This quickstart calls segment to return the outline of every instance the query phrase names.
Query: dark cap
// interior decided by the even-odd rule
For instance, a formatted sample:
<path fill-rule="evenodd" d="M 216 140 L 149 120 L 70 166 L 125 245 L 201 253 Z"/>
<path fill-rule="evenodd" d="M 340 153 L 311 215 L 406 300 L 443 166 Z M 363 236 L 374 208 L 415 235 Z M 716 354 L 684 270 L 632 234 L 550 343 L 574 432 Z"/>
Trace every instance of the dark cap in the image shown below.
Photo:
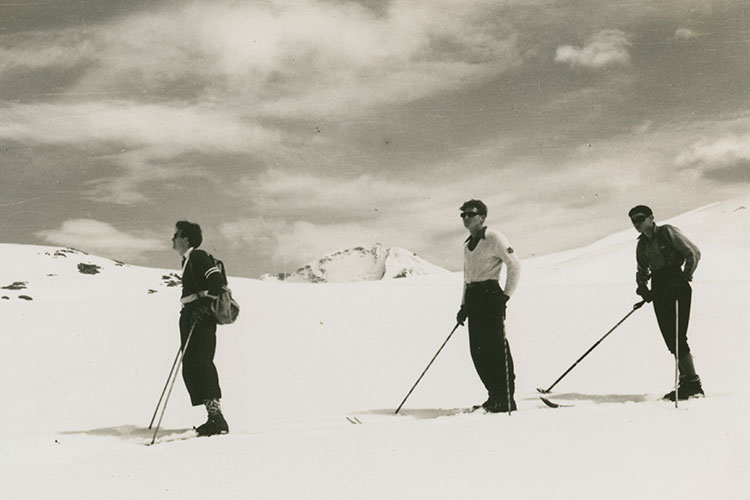
<path fill-rule="evenodd" d="M 632 218 L 636 215 L 641 214 L 647 217 L 653 215 L 652 210 L 648 206 L 642 205 L 637 205 L 631 209 L 628 213 L 629 217 Z"/>

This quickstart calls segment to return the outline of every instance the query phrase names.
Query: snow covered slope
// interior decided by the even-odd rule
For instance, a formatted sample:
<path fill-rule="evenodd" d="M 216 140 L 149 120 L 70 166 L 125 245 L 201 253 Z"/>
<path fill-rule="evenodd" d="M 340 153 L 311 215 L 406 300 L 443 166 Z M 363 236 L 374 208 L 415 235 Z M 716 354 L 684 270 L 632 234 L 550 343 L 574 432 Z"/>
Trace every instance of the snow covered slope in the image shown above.
<path fill-rule="evenodd" d="M 673 222 L 701 247 L 704 256 L 695 277 L 690 340 L 708 397 L 674 406 L 657 400 L 672 384 L 673 362 L 662 342 L 650 307 L 639 309 L 557 386 L 552 398 L 575 406 L 551 411 L 540 403 L 534 388 L 547 385 L 630 310 L 636 299 L 633 285 L 635 233 L 631 228 L 587 247 L 525 262 L 521 285 L 509 304 L 507 326 L 517 372 L 518 412 L 508 415 L 460 414 L 460 410 L 486 397 L 470 361 L 466 328 L 459 328 L 396 417 L 394 410 L 452 329 L 461 291 L 461 273 L 443 273 L 402 279 L 309 285 L 229 278 L 242 310 L 237 324 L 220 327 L 216 360 L 224 393 L 223 407 L 232 431 L 225 437 L 168 441 L 147 448 L 151 433 L 146 428 L 178 347 L 176 270 L 142 269 L 64 249 L 0 244 L 0 316 L 0 373 L 4 404 L 0 406 L 0 485 L 8 499 L 256 498 L 269 499 L 662 499 L 747 498 L 749 461 L 750 339 L 745 333 L 750 322 L 750 281 L 745 260 L 750 253 L 748 199 L 720 203 L 676 218 Z M 173 436 L 204 420 L 203 408 L 191 408 L 181 380 L 177 380 L 163 424 L 163 437 Z"/>
<path fill-rule="evenodd" d="M 274 275 L 266 274 L 260 277 L 264 280 L 278 280 L 288 282 L 307 282 L 311 283 L 338 282 L 351 282 L 401 278 L 412 276 L 443 273 L 447 271 L 426 261 L 414 253 L 400 247 L 389 247 L 385 248 L 377 243 L 372 249 L 357 247 L 329 254 L 314 262 L 307 264 L 293 273 L 286 275 Z"/>

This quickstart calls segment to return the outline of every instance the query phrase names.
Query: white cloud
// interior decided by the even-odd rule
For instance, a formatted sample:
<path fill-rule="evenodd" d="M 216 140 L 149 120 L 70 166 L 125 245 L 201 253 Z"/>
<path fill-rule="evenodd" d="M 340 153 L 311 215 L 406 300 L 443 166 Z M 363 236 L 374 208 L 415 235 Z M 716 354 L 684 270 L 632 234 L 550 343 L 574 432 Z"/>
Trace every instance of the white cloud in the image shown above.
<path fill-rule="evenodd" d="M 122 18 L 109 24 L 80 31 L 70 29 L 17 41 L 16 49 L 6 49 L 2 54 L 7 62 L 0 69 L 24 65 L 31 68 L 64 66 L 82 71 L 75 86 L 65 91 L 71 95 L 133 95 L 134 91 L 167 98 L 181 90 L 210 99 L 231 100 L 239 116 L 329 116 L 333 113 L 355 114 L 383 103 L 401 103 L 470 84 L 503 71 L 518 62 L 513 33 L 498 19 L 488 22 L 491 9 L 486 2 L 449 2 L 442 8 L 397 0 L 377 14 L 352 2 L 337 4 L 317 1 L 289 2 L 271 1 L 259 3 L 213 2 L 193 2 L 179 9 L 167 8 Z"/>
<path fill-rule="evenodd" d="M 370 246 L 380 241 L 377 227 L 354 223 L 328 224 L 317 224 L 301 220 L 289 223 L 278 217 L 272 219 L 252 218 L 225 223 L 220 228 L 220 233 L 236 246 L 246 246 L 254 249 L 254 253 L 268 257 L 278 267 L 283 267 L 285 272 L 293 271 L 302 265 L 335 251 L 358 246 Z"/>
<path fill-rule="evenodd" d="M 688 151 L 682 153 L 677 156 L 676 161 L 677 165 L 684 166 L 699 164 L 714 166 L 734 165 L 737 161 L 750 160 L 750 134 L 745 135 L 732 135 L 708 141 L 703 140 L 695 143 L 690 147 Z"/>
<path fill-rule="evenodd" d="M 445 204 L 450 197 L 449 190 L 395 180 L 386 180 L 368 174 L 347 179 L 307 173 L 284 172 L 275 169 L 241 182 L 233 195 L 250 200 L 263 215 L 227 222 L 220 227 L 221 234 L 235 246 L 253 248 L 253 252 L 269 258 L 278 266 L 300 266 L 327 253 L 355 246 L 368 246 L 379 243 L 389 246 L 403 246 L 418 252 L 428 247 L 436 232 L 442 232 L 442 214 L 446 212 L 453 216 L 458 213 L 458 200 Z"/>
<path fill-rule="evenodd" d="M 554 62 L 565 63 L 573 67 L 580 67 L 588 69 L 594 69 L 614 65 L 627 65 L 630 59 L 628 49 L 632 44 L 627 34 L 619 30 L 603 30 L 591 36 L 585 41 L 583 46 L 579 47 L 568 45 L 558 46 Z"/>
<path fill-rule="evenodd" d="M 187 153 L 236 154 L 260 158 L 285 156 L 285 145 L 297 144 L 295 121 L 325 118 L 355 120 L 384 105 L 398 105 L 439 93 L 465 88 L 516 65 L 520 58 L 514 44 L 514 33 L 500 17 L 491 17 L 493 3 L 485 1 L 428 3 L 396 0 L 376 12 L 351 2 L 337 3 L 316 1 L 292 2 L 272 0 L 260 3 L 192 2 L 179 8 L 165 7 L 115 19 L 100 25 L 4 38 L 0 76 L 23 67 L 33 71 L 56 71 L 63 67 L 72 86 L 55 89 L 60 93 L 39 104 L 0 104 L 0 138 L 27 143 L 84 148 L 102 145 L 137 151 L 142 166 L 134 166 L 130 158 L 102 158 L 126 166 L 121 177 L 94 181 L 95 199 L 129 204 L 144 199 L 139 190 L 143 170 L 160 161 L 162 172 L 153 170 L 157 179 L 170 176 L 168 159 Z"/>
<path fill-rule="evenodd" d="M 675 160 L 676 165 L 686 168 L 688 173 L 719 180 L 733 184 L 750 182 L 750 134 L 739 135 L 732 134 L 720 138 L 709 140 L 704 139 L 697 141 L 684 152 L 678 155 Z"/>
<path fill-rule="evenodd" d="M 83 144 L 112 142 L 138 146 L 158 146 L 169 147 L 176 153 L 199 150 L 226 151 L 237 152 L 278 142 L 276 134 L 256 125 L 248 125 L 223 109 L 208 105 L 146 104 L 135 102 L 87 102 L 79 104 L 14 104 L 0 107 L 0 116 L 6 126 L 0 128 L 0 137 L 21 141 L 30 141 L 46 144 Z"/>
<path fill-rule="evenodd" d="M 487 22 L 487 5 L 456 5 L 453 12 L 405 1 L 394 1 L 381 16 L 353 3 L 338 4 L 310 1 L 290 4 L 279 2 L 241 7 L 220 5 L 211 8 L 187 9 L 184 14 L 187 24 L 195 27 L 198 43 L 210 56 L 212 71 L 225 82 L 227 90 L 252 101 L 263 99 L 262 113 L 272 116 L 355 114 L 380 104 L 403 103 L 458 86 L 462 87 L 502 71 L 516 63 L 517 57 L 512 33 Z"/>
<path fill-rule="evenodd" d="M 34 69 L 57 68 L 71 68 L 83 63 L 90 62 L 97 60 L 96 31 L 92 29 L 79 27 L 75 30 L 65 30 L 53 32 L 34 31 L 3 37 L 4 46 L 0 48 L 0 75 L 3 71 L 23 68 Z"/>
<path fill-rule="evenodd" d="M 350 178 L 277 169 L 270 169 L 256 177 L 248 177 L 236 185 L 234 195 L 252 200 L 254 204 L 267 210 L 280 210 L 293 205 L 305 207 L 310 210 L 332 209 L 344 211 L 350 215 L 360 215 L 377 210 L 385 210 L 401 203 L 425 197 L 425 186 L 392 178 L 388 179 L 370 174 L 366 174 Z"/>
<path fill-rule="evenodd" d="M 137 259 L 146 253 L 166 250 L 170 247 L 160 239 L 138 236 L 122 232 L 109 224 L 92 219 L 75 219 L 66 221 L 57 229 L 40 231 L 36 233 L 37 237 L 50 244 L 72 247 L 94 254 L 124 260 Z"/>
<path fill-rule="evenodd" d="M 690 29 L 684 28 L 678 28 L 674 34 L 674 38 L 678 40 L 688 40 L 696 38 L 698 36 L 696 32 Z"/>

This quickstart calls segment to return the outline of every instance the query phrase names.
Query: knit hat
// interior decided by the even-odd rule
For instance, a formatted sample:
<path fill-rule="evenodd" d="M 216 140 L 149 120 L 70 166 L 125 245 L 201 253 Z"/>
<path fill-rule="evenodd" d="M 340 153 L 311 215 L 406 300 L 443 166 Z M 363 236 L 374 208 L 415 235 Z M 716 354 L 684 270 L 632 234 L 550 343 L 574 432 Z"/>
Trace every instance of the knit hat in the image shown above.
<path fill-rule="evenodd" d="M 652 216 L 653 214 L 652 210 L 648 206 L 642 205 L 637 205 L 631 209 L 628 213 L 629 217 L 632 218 L 637 215 Z"/>

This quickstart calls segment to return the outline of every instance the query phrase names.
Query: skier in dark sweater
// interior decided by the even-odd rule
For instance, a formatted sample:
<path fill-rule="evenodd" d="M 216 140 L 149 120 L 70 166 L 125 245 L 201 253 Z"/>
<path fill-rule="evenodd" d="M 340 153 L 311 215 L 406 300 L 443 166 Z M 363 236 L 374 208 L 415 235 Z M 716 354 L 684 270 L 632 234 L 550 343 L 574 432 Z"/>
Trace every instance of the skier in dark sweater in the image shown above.
<path fill-rule="evenodd" d="M 692 288 L 689 283 L 692 279 L 701 255 L 699 249 L 675 227 L 667 224 L 659 226 L 655 224 L 652 210 L 644 205 L 638 205 L 628 212 L 635 229 L 640 233 L 636 249 L 637 271 L 636 276 L 637 288 L 636 293 L 648 302 L 652 302 L 661 333 L 669 351 L 675 356 L 675 330 L 678 325 L 678 339 L 677 352 L 679 372 L 679 383 L 677 389 L 679 400 L 704 396 L 700 378 L 695 370 L 693 359 L 687 339 L 687 334 L 691 305 Z M 675 401 L 675 391 L 673 390 L 663 397 L 668 400 Z M 651 290 L 647 287 L 651 279 Z"/>
<path fill-rule="evenodd" d="M 202 232 L 199 225 L 186 221 L 177 221 L 176 231 L 172 239 L 174 250 L 182 256 L 182 306 L 179 323 L 181 342 L 183 349 L 189 335 L 190 339 L 183 360 L 182 375 L 193 406 L 205 405 L 208 415 L 208 421 L 195 429 L 200 436 L 209 436 L 228 432 L 228 425 L 221 411 L 220 401 L 221 395 L 217 371 L 213 361 L 216 348 L 216 334 L 217 324 L 210 307 L 222 288 L 222 274 L 209 254 L 198 248 L 202 242 Z"/>
<path fill-rule="evenodd" d="M 506 306 L 518 283 L 521 264 L 509 242 L 503 234 L 487 228 L 484 224 L 487 214 L 487 206 L 481 200 L 470 200 L 461 205 L 461 218 L 470 235 L 464 242 L 464 286 L 461 306 L 456 319 L 461 325 L 468 317 L 469 325 L 470 351 L 475 368 L 488 393 L 488 399 L 481 406 L 488 412 L 495 413 L 517 410 L 514 399 L 515 377 L 513 361 L 507 340 L 504 325 Z M 507 267 L 505 289 L 501 288 L 498 280 L 504 263 Z"/>

